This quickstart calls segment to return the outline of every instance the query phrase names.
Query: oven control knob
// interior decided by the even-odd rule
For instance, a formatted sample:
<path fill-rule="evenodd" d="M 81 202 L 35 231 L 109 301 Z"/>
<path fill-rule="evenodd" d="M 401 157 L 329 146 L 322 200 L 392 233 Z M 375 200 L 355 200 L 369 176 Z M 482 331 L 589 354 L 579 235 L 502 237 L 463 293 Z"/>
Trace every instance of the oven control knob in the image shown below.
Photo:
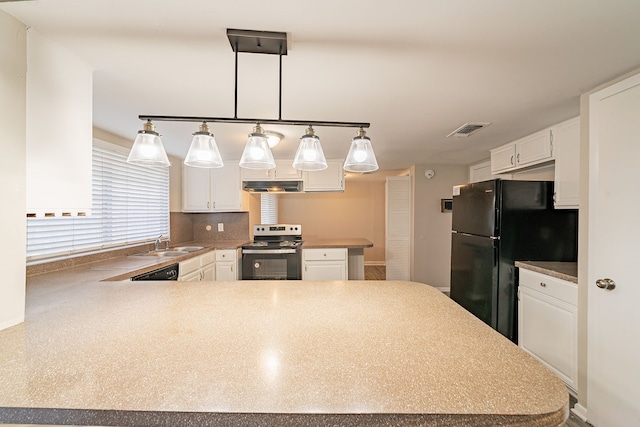
<path fill-rule="evenodd" d="M 260 269 L 261 264 L 259 262 L 255 262 L 257 263 L 254 263 L 254 268 L 258 269 L 259 267 Z"/>

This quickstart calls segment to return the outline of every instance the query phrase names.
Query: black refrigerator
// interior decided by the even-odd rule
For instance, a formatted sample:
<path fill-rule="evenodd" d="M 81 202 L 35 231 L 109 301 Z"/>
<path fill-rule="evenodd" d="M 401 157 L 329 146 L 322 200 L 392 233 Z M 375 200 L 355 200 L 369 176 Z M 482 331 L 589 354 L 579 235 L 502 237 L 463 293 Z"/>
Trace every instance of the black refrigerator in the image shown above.
<path fill-rule="evenodd" d="M 451 283 L 450 294 L 452 299 L 509 339 L 517 344 L 517 282 L 515 261 L 577 261 L 577 234 L 578 210 L 553 209 L 553 182 L 541 181 L 517 181 L 496 179 L 454 187 L 452 215 Z"/>

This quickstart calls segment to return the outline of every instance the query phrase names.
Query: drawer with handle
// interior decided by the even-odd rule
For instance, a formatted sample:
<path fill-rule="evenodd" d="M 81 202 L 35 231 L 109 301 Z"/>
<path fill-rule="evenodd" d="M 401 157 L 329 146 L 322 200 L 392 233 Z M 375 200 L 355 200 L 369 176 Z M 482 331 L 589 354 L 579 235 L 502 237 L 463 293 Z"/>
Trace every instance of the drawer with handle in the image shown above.
<path fill-rule="evenodd" d="M 577 305 L 577 299 L 578 293 L 576 284 L 571 282 L 536 272 L 520 268 L 519 271 L 519 286 L 528 288 L 542 293 L 573 305 Z"/>

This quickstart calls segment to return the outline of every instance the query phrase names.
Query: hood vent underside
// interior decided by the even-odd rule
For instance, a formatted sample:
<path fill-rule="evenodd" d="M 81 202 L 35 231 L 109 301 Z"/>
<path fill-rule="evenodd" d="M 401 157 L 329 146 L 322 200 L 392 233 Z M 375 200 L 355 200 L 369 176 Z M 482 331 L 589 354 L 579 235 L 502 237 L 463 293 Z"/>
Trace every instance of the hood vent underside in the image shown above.
<path fill-rule="evenodd" d="M 248 192 L 265 193 L 294 193 L 303 192 L 302 181 L 243 181 L 243 190 Z"/>
<path fill-rule="evenodd" d="M 467 137 L 490 125 L 490 123 L 486 122 L 475 122 L 471 123 L 466 123 L 450 133 L 447 137 Z"/>

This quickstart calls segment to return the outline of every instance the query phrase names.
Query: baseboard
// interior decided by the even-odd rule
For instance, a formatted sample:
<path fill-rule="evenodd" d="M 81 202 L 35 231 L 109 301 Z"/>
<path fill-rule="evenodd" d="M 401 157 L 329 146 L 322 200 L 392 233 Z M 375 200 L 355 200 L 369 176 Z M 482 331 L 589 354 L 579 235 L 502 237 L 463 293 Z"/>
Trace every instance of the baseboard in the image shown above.
<path fill-rule="evenodd" d="M 24 322 L 24 318 L 25 317 L 22 316 L 15 318 L 0 323 L 0 330 L 6 329 L 21 323 Z"/>
<path fill-rule="evenodd" d="M 434 287 L 438 290 L 448 295 L 450 294 L 450 287 Z"/>
<path fill-rule="evenodd" d="M 571 412 L 583 421 L 587 423 L 587 408 L 583 406 L 579 403 L 576 403 L 572 409 L 571 407 Z"/>
<path fill-rule="evenodd" d="M 386 262 L 384 261 L 365 261 L 364 265 L 367 266 L 382 266 L 382 267 L 386 266 Z"/>

